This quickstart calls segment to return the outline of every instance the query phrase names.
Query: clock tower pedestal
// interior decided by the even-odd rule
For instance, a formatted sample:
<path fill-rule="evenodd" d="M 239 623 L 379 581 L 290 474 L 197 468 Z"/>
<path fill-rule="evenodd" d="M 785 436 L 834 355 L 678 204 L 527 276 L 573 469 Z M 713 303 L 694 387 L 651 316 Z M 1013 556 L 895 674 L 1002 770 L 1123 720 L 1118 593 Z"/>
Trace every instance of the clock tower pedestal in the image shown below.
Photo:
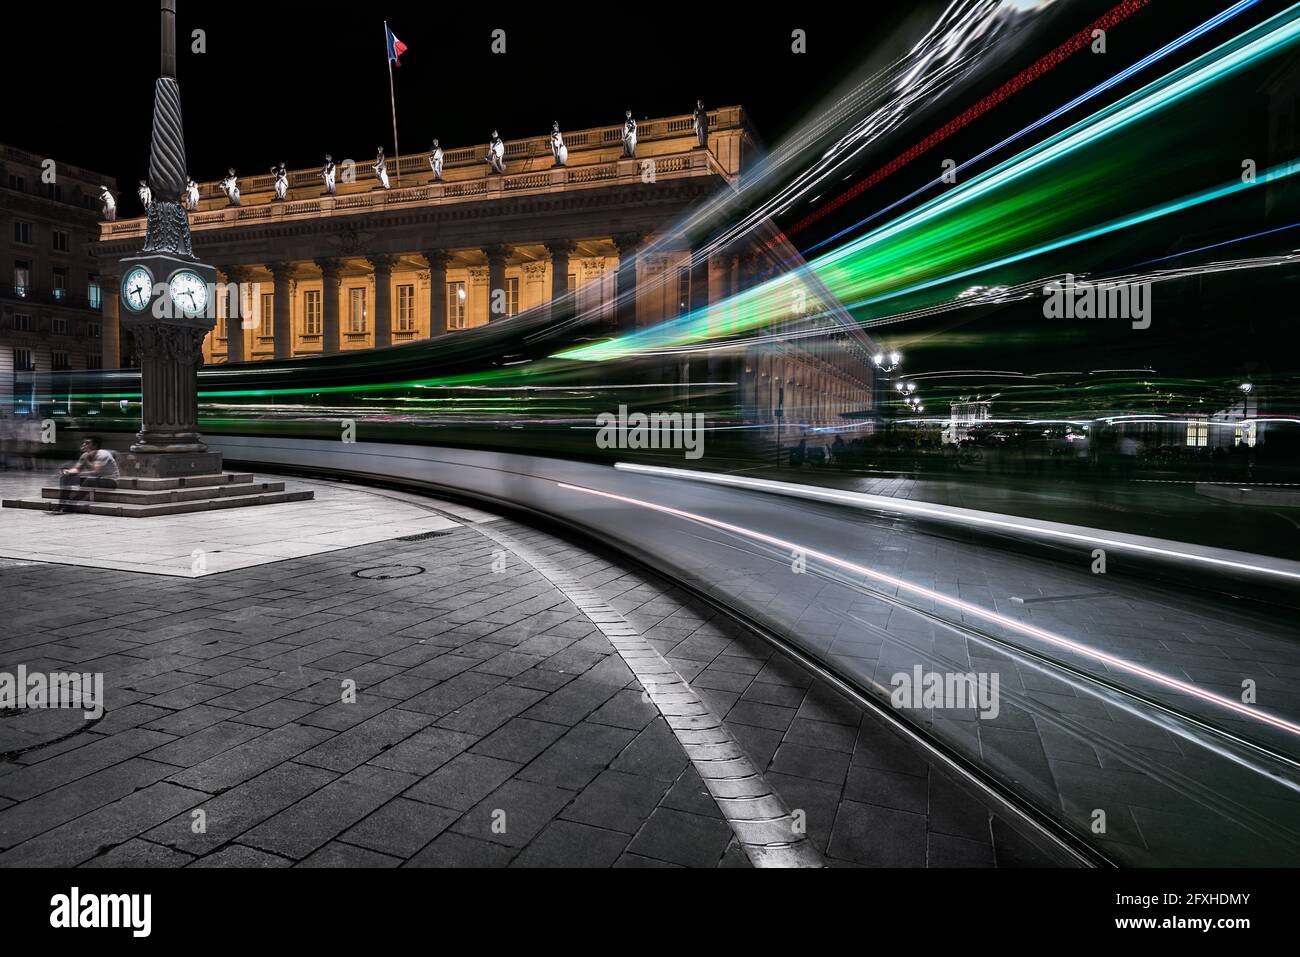
<path fill-rule="evenodd" d="M 143 518 L 214 509 L 273 504 L 313 499 L 311 490 L 286 490 L 283 482 L 256 482 L 252 474 L 223 472 L 221 453 L 209 450 L 198 430 L 197 387 L 204 338 L 215 327 L 215 269 L 198 261 L 192 250 L 188 214 L 179 200 L 187 181 L 179 88 L 175 76 L 175 0 L 160 0 L 162 19 L 162 76 L 156 81 L 149 183 L 154 200 L 148 207 L 146 241 L 141 253 L 122 259 L 122 324 L 133 332 L 141 360 L 142 424 L 129 453 L 119 459 L 120 478 L 115 484 L 84 487 L 75 496 L 58 486 L 43 489 L 41 499 L 4 501 L 3 506 Z"/>
<path fill-rule="evenodd" d="M 209 289 L 215 288 L 215 270 L 188 255 L 148 251 L 121 260 L 123 274 L 129 276 L 133 270 L 146 269 L 155 282 L 148 307 L 135 314 L 123 309 L 123 325 L 134 334 L 140 356 L 142 416 L 141 428 L 130 448 L 132 458 L 153 463 L 147 472 L 132 473 L 159 476 L 221 470 L 220 454 L 208 452 L 197 427 L 197 373 L 202 364 L 203 341 L 215 325 L 211 301 L 197 315 L 186 315 L 167 286 L 169 279 L 180 271 L 194 275 Z M 157 461 L 160 456 L 181 456 L 188 462 L 171 469 Z"/>

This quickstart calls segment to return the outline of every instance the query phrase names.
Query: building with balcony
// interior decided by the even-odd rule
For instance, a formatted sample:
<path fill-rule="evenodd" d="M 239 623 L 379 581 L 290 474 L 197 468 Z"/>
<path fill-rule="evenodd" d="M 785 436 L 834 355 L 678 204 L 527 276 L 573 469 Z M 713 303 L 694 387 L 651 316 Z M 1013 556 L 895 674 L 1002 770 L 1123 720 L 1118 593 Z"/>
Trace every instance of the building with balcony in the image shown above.
<path fill-rule="evenodd" d="M 0 143 L 0 246 L 4 257 L 0 267 L 0 412 L 30 413 L 37 377 L 54 370 L 100 368 L 103 356 L 101 302 L 104 288 L 90 244 L 99 238 L 99 194 L 101 186 L 114 184 L 110 177 Z"/>

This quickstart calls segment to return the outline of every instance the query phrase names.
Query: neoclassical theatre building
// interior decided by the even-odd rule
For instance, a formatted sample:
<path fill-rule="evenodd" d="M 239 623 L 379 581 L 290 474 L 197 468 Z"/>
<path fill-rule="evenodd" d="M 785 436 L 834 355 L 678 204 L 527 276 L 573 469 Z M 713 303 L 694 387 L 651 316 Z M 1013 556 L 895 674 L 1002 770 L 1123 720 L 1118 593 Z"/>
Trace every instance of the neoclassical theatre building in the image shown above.
<path fill-rule="evenodd" d="M 626 330 L 655 324 L 731 294 L 744 278 L 754 279 L 776 268 L 771 246 L 717 256 L 691 270 L 690 245 L 667 234 L 697 200 L 734 185 L 757 153 L 757 139 L 741 106 L 710 110 L 705 147 L 699 145 L 690 114 L 639 122 L 635 157 L 625 156 L 622 125 L 563 132 L 568 163 L 556 164 L 550 135 L 505 141 L 500 173 L 487 161 L 490 145 L 443 149 L 441 177 L 435 177 L 428 151 L 387 159 L 388 189 L 382 185 L 370 156 L 348 160 L 336 153 L 336 193 L 327 192 L 320 168 L 288 170 L 285 197 L 277 197 L 274 173 L 238 176 L 239 205 L 220 181 L 199 183 L 197 207 L 190 214 L 195 254 L 218 267 L 223 281 L 257 286 L 240 319 L 231 319 L 218 296 L 217 326 L 205 342 L 204 359 L 213 363 L 260 361 L 391 346 L 448 334 L 500 317 L 491 311 L 492 290 L 503 290 L 504 315 L 513 315 L 575 290 L 578 311 L 608 308 L 611 327 Z M 733 365 L 747 406 L 760 418 L 772 418 L 779 404 L 807 409 L 809 418 L 832 425 L 872 405 L 872 343 L 847 321 L 842 334 L 757 349 Z M 138 250 L 146 229 L 143 216 L 103 223 L 94 251 L 104 272 L 104 367 L 113 369 L 131 361 L 120 324 L 119 279 L 107 272 L 120 257 Z"/>

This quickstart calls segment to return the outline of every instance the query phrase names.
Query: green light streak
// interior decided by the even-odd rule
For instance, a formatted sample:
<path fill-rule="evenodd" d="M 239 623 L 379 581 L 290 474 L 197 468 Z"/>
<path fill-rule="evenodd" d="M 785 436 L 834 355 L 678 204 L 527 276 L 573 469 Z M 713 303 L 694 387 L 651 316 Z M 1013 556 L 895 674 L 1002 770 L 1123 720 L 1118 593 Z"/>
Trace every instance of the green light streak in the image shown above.
<path fill-rule="evenodd" d="M 1060 167 L 1116 134 L 1150 122 L 1156 114 L 1284 49 L 1300 38 L 1299 4 L 1293 7 L 942 195 L 788 274 L 667 323 L 611 340 L 560 351 L 554 358 L 603 361 L 692 344 L 805 316 L 794 307 L 798 294 L 815 301 L 802 272 L 806 268 L 840 300 L 855 308 L 917 293 L 1183 211 L 1296 173 L 1300 166 L 1295 160 L 1272 168 L 1251 183 L 1231 182 L 1061 235 L 1107 195 L 1118 194 L 1135 159 L 1119 149 L 1074 171 Z"/>

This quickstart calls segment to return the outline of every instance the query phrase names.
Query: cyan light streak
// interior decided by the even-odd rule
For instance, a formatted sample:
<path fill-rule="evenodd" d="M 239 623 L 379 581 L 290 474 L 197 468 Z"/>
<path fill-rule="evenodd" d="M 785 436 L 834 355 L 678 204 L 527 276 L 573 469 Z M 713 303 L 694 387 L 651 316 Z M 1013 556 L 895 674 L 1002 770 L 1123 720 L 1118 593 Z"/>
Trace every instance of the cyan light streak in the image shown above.
<path fill-rule="evenodd" d="M 956 167 L 954 172 L 959 173 L 1069 112 L 1078 106 L 1111 89 L 1242 12 L 1256 5 L 1260 0 L 1243 0 L 1140 60 L 1026 127 Z M 811 254 L 924 193 L 942 182 L 942 176 L 930 182 L 865 218 L 804 250 L 805 255 Z"/>
<path fill-rule="evenodd" d="M 596 361 L 705 341 L 722 329 L 732 332 L 797 317 L 793 304 L 807 270 L 842 300 L 853 299 L 849 307 L 870 304 L 955 281 L 1202 204 L 1296 173 L 1293 161 L 1271 168 L 1252 183 L 1236 182 L 1220 186 L 957 271 L 867 297 L 863 285 L 895 283 L 920 267 L 897 255 L 890 271 L 888 242 L 911 232 L 909 243 L 914 247 L 928 239 L 918 231 L 926 225 L 948 240 L 965 232 L 971 240 L 965 249 L 947 254 L 950 263 L 980 244 L 978 224 L 957 222 L 942 228 L 935 220 L 962 210 L 1004 188 L 1035 175 L 1114 134 L 1149 119 L 1158 112 L 1274 54 L 1300 39 L 1300 3 L 1220 46 L 939 197 L 806 266 L 719 303 L 695 311 L 670 322 L 616 339 L 563 351 L 557 357 Z"/>
<path fill-rule="evenodd" d="M 1247 190 L 1258 184 L 1277 181 L 1300 172 L 1300 158 L 1272 168 L 1263 174 L 1253 183 L 1234 182 L 1211 189 L 1088 229 L 1036 247 L 964 270 L 876 296 L 860 299 L 846 305 L 850 309 L 879 303 L 973 276 L 989 270 L 1008 265 L 1147 222 Z"/>

